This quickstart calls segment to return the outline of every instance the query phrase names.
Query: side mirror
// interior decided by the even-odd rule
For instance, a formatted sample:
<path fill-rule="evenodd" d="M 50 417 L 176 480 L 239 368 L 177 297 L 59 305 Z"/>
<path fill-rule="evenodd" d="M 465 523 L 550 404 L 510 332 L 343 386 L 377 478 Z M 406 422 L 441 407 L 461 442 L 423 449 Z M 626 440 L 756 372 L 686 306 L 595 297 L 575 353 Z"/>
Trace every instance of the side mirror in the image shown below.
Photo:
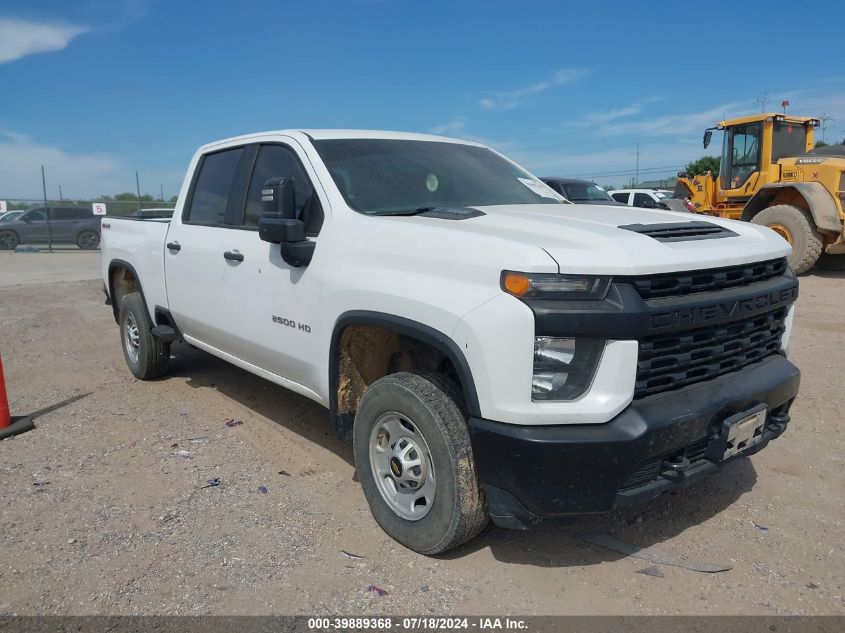
<path fill-rule="evenodd" d="M 270 179 L 266 181 L 262 189 L 262 201 L 264 214 L 289 219 L 296 219 L 295 186 L 294 178 L 288 177 Z"/>
<path fill-rule="evenodd" d="M 275 178 L 267 181 L 262 190 L 262 200 L 264 207 L 264 212 L 258 222 L 259 236 L 262 241 L 280 244 L 280 251 L 283 261 L 294 267 L 308 266 L 312 258 L 316 243 L 307 239 L 304 221 L 296 218 L 295 185 L 293 178 Z"/>
<path fill-rule="evenodd" d="M 705 131 L 703 139 L 703 145 L 704 149 L 708 148 L 712 138 L 712 130 L 707 130 Z"/>

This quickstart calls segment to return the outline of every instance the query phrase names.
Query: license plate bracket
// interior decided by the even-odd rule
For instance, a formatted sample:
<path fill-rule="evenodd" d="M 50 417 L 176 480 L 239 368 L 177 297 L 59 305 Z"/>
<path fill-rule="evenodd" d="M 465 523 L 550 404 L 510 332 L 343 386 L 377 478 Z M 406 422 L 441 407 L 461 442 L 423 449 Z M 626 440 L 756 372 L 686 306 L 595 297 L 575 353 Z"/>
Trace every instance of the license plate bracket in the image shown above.
<path fill-rule="evenodd" d="M 729 417 L 723 421 L 721 431 L 718 438 L 711 445 L 708 451 L 708 457 L 714 461 L 723 461 L 747 450 L 763 440 L 763 430 L 766 424 L 768 408 L 766 404 L 761 404 Z"/>

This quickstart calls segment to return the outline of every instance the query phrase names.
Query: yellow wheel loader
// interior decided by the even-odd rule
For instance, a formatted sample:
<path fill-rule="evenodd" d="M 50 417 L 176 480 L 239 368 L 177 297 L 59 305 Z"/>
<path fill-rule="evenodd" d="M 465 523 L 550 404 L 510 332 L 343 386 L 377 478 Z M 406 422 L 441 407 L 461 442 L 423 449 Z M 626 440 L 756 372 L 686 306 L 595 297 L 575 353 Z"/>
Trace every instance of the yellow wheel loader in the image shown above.
<path fill-rule="evenodd" d="M 767 226 L 785 238 L 794 248 L 788 262 L 797 273 L 805 272 L 818 263 L 826 267 L 845 268 L 845 144 L 814 149 L 814 128 L 819 126 L 819 119 L 772 113 L 765 113 L 718 122 L 716 127 L 704 131 L 704 148 L 708 147 L 714 130 L 724 131 L 720 171 L 715 177 L 710 173 L 691 177 L 680 173 L 674 197 L 684 199 L 695 212 L 748 221 Z"/>

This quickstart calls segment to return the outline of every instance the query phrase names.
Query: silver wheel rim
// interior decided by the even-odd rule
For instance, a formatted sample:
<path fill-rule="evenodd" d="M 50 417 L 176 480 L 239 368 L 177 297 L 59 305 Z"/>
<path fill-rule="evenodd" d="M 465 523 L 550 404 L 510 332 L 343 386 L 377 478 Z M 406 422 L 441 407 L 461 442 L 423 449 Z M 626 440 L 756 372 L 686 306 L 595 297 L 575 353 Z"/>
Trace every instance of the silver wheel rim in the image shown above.
<path fill-rule="evenodd" d="M 372 473 L 381 496 L 395 514 L 407 520 L 416 521 L 425 517 L 432 508 L 435 495 L 435 476 L 429 448 L 417 425 L 406 416 L 395 412 L 389 412 L 380 416 L 371 431 L 369 443 L 369 456 Z"/>
<path fill-rule="evenodd" d="M 125 323 L 123 329 L 124 346 L 127 353 L 133 363 L 137 363 L 139 359 L 140 347 L 140 338 L 137 323 L 133 314 L 129 312 L 126 317 Z"/>

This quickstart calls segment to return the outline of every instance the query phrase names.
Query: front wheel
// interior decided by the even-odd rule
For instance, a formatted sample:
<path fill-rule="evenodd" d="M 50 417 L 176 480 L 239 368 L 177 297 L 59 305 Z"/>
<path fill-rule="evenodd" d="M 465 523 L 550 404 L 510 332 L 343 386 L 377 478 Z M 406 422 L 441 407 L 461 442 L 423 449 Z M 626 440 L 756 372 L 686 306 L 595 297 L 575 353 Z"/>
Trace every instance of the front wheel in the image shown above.
<path fill-rule="evenodd" d="M 19 245 L 20 241 L 18 235 L 14 231 L 8 230 L 0 231 L 0 250 L 14 250 Z"/>
<path fill-rule="evenodd" d="M 787 261 L 796 274 L 804 273 L 814 266 L 822 251 L 823 239 L 816 229 L 812 219 L 807 211 L 791 205 L 775 205 L 759 212 L 751 221 L 756 224 L 763 225 L 773 230 L 786 240 L 792 247 L 792 252 Z"/>
<path fill-rule="evenodd" d="M 87 231 L 82 231 L 77 237 L 77 246 L 83 250 L 93 250 L 99 247 L 100 237 L 98 233 L 89 230 Z"/>
<path fill-rule="evenodd" d="M 465 417 L 457 390 L 443 375 L 424 376 L 400 371 L 377 380 L 366 389 L 356 414 L 353 432 L 354 455 L 359 479 L 373 516 L 387 534 L 406 547 L 426 555 L 439 554 L 459 546 L 477 535 L 488 522 L 488 514 L 483 493 L 477 476 Z"/>
<path fill-rule="evenodd" d="M 142 380 L 147 380 L 162 377 L 167 371 L 169 362 L 170 350 L 170 343 L 163 343 L 154 338 L 151 332 L 152 324 L 141 296 L 137 291 L 126 295 L 121 301 L 118 321 L 120 328 L 122 348 L 127 365 L 134 376 Z"/>

